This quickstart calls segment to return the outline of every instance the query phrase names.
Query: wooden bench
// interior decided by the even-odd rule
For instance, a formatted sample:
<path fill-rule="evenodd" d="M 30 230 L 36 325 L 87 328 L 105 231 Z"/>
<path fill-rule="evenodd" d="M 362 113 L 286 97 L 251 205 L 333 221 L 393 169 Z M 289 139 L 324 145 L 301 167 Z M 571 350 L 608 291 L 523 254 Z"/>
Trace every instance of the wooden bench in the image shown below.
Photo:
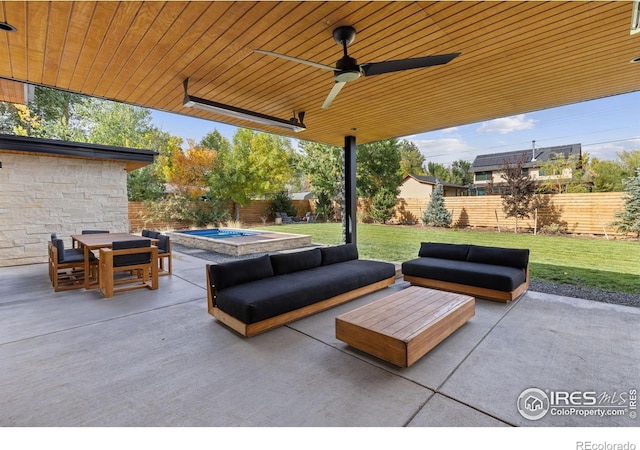
<path fill-rule="evenodd" d="M 413 286 L 382 299 L 344 314 L 336 318 L 336 338 L 355 348 L 402 367 L 409 367 L 475 315 L 475 298 L 464 295 Z"/>

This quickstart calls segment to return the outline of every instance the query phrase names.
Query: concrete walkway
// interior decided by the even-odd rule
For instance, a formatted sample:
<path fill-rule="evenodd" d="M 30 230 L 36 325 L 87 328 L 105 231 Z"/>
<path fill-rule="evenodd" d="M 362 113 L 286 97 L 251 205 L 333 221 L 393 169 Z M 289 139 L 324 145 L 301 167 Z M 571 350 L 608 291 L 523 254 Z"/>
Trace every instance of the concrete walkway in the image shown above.
<path fill-rule="evenodd" d="M 140 290 L 120 294 L 105 300 L 98 291 L 53 292 L 45 264 L 0 268 L 0 427 L 30 426 L 293 426 L 391 427 L 460 426 L 580 426 L 638 426 L 640 421 L 630 409 L 629 394 L 640 387 L 640 309 L 530 292 L 509 305 L 477 299 L 475 317 L 409 369 L 398 368 L 354 349 L 335 339 L 334 317 L 408 286 L 399 279 L 393 287 L 252 338 L 241 338 L 206 313 L 205 261 L 183 253 L 174 253 L 174 276 L 162 277 L 158 291 Z M 564 392 L 595 392 L 601 412 L 623 411 L 621 416 L 578 415 L 578 404 L 571 415 L 560 415 L 552 409 L 539 420 L 528 420 L 516 409 L 520 393 L 534 387 L 552 396 Z M 592 394 L 577 398 L 573 399 L 588 405 Z"/>

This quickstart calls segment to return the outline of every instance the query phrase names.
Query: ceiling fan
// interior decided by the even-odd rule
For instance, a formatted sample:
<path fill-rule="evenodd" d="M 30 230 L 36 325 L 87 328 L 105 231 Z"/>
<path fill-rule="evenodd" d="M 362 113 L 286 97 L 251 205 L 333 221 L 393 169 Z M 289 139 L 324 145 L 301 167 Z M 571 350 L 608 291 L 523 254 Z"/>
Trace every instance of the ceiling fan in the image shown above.
<path fill-rule="evenodd" d="M 353 58 L 348 55 L 347 47 L 355 40 L 356 30 L 350 26 L 340 26 L 334 30 L 333 37 L 336 42 L 343 47 L 343 57 L 338 60 L 335 68 L 330 66 L 265 50 L 255 50 L 255 52 L 280 58 L 304 64 L 334 72 L 335 83 L 321 107 L 327 109 L 347 82 L 357 80 L 361 75 L 369 76 L 446 64 L 461 54 L 453 53 L 379 62 L 360 64 Z"/>

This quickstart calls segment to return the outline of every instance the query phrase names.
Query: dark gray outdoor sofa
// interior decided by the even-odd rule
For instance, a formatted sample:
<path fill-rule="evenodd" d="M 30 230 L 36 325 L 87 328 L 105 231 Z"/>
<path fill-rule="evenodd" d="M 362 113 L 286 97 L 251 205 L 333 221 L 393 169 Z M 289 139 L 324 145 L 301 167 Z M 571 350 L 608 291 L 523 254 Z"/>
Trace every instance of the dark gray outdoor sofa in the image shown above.
<path fill-rule="evenodd" d="M 401 264 L 404 280 L 416 285 L 465 294 L 487 299 L 506 302 L 516 299 L 529 288 L 529 275 L 528 271 L 529 249 L 514 249 L 462 244 L 450 244 L 422 242 L 418 258 Z"/>
<path fill-rule="evenodd" d="M 250 259 L 210 265 L 206 267 L 208 293 L 208 313 L 243 336 L 251 336 L 280 326 L 386 287 L 394 283 L 396 272 L 394 264 L 384 262 L 358 259 L 357 247 L 352 243 L 337 246 L 318 248 L 291 253 L 267 255 Z"/>

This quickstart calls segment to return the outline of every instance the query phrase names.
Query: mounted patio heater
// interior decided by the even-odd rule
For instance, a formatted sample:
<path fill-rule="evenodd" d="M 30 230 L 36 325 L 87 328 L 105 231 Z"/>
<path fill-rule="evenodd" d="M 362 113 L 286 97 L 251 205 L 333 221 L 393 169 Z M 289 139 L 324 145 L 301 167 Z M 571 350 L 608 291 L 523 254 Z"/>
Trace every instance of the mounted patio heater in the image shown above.
<path fill-rule="evenodd" d="M 201 98 L 189 95 L 187 91 L 189 79 L 188 78 L 183 82 L 185 95 L 183 105 L 185 107 L 195 108 L 209 112 L 220 114 L 230 117 L 248 120 L 260 124 L 277 127 L 296 132 L 300 132 L 307 129 L 303 122 L 305 113 L 304 112 L 294 113 L 294 116 L 289 121 L 275 117 L 216 102 Z"/>

